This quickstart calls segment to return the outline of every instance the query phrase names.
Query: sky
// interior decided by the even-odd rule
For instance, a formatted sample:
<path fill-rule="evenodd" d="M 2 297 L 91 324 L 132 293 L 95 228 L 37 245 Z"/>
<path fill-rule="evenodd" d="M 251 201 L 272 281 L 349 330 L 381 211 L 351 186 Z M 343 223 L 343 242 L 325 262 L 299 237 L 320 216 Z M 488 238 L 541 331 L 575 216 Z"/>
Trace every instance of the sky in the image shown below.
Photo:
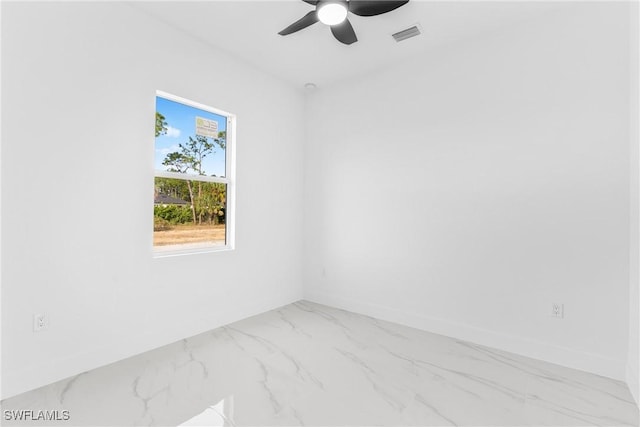
<path fill-rule="evenodd" d="M 166 171 L 168 167 L 161 165 L 166 155 L 172 152 L 180 151 L 178 144 L 188 142 L 190 136 L 195 139 L 196 133 L 196 116 L 218 122 L 218 131 L 226 131 L 226 117 L 166 99 L 158 96 L 156 100 L 156 111 L 163 115 L 167 124 L 167 133 L 155 138 L 155 170 Z M 202 169 L 206 175 L 225 176 L 225 150 L 214 144 L 214 152 L 203 159 Z"/>

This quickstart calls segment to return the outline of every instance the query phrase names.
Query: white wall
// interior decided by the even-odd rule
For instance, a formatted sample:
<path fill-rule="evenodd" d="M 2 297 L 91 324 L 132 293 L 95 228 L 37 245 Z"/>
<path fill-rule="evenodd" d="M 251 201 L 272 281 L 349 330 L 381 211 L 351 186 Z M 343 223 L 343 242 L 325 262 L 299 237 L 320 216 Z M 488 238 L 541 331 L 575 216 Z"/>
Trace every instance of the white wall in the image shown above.
<path fill-rule="evenodd" d="M 628 334 L 629 254 L 629 44 L 627 3 L 571 3 L 543 19 L 448 46 L 371 75 L 316 92 L 308 101 L 308 133 L 305 175 L 305 298 L 621 379 L 625 376 Z M 552 302 L 565 303 L 565 319 L 550 317 Z"/>
<path fill-rule="evenodd" d="M 2 362 L 3 398 L 302 298 L 301 291 L 303 97 L 288 86 L 178 32 L 123 3 L 70 3 L 40 4 L 3 2 L 2 19 Z M 155 93 L 156 88 L 237 114 L 237 249 L 232 252 L 154 259 L 151 251 Z M 47 313 L 51 326 L 46 332 L 32 333 L 32 314 Z"/>
<path fill-rule="evenodd" d="M 626 381 L 636 401 L 640 405 L 640 282 L 640 134 L 639 123 L 640 73 L 639 62 L 640 52 L 640 8 L 637 2 L 633 2 L 630 17 L 630 45 L 629 54 L 631 59 L 630 70 L 630 166 L 630 261 L 629 312 L 629 343 L 626 374 Z"/>

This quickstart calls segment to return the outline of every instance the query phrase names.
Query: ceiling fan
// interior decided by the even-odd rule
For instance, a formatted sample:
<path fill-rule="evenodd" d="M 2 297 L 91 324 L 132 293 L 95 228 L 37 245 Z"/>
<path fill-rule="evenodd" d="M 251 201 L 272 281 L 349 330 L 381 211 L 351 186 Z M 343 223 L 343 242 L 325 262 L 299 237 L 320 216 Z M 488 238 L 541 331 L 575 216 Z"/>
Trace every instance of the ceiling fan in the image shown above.
<path fill-rule="evenodd" d="M 299 31 L 319 21 L 330 26 L 331 31 L 336 39 L 345 44 L 349 45 L 357 41 L 357 37 L 353 28 L 347 17 L 348 11 L 359 16 L 373 16 L 383 14 L 389 12 L 398 8 L 409 2 L 409 0 L 398 1 L 376 0 L 301 0 L 307 3 L 316 6 L 315 10 L 309 12 L 300 19 L 287 27 L 278 33 L 283 36 Z"/>

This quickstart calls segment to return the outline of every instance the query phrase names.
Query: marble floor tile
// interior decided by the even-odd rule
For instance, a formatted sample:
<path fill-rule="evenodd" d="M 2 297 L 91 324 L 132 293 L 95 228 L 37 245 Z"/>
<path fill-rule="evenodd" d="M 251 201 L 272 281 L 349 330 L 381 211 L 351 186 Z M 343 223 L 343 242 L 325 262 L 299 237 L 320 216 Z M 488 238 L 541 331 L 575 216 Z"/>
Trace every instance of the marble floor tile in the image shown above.
<path fill-rule="evenodd" d="M 122 425 L 177 426 L 586 426 L 639 426 L 638 410 L 624 383 L 443 336 L 308 302 L 302 301 L 79 375 L 3 401 L 3 425 L 118 426 Z M 69 421 L 6 421 L 5 411 L 22 411 L 68 411 Z"/>

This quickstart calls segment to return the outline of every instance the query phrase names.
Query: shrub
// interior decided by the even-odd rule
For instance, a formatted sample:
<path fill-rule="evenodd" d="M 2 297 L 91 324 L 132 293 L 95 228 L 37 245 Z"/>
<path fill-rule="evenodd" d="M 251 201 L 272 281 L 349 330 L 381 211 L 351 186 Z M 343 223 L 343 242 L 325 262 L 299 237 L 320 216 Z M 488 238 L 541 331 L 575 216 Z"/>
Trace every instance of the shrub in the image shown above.
<path fill-rule="evenodd" d="M 154 205 L 154 216 L 165 220 L 174 225 L 177 224 L 182 224 L 189 223 L 193 221 L 192 213 L 189 206 L 167 205 Z"/>
<path fill-rule="evenodd" d="M 163 218 L 156 216 L 154 216 L 154 231 L 163 231 L 170 230 L 172 227 L 170 222 Z"/>

